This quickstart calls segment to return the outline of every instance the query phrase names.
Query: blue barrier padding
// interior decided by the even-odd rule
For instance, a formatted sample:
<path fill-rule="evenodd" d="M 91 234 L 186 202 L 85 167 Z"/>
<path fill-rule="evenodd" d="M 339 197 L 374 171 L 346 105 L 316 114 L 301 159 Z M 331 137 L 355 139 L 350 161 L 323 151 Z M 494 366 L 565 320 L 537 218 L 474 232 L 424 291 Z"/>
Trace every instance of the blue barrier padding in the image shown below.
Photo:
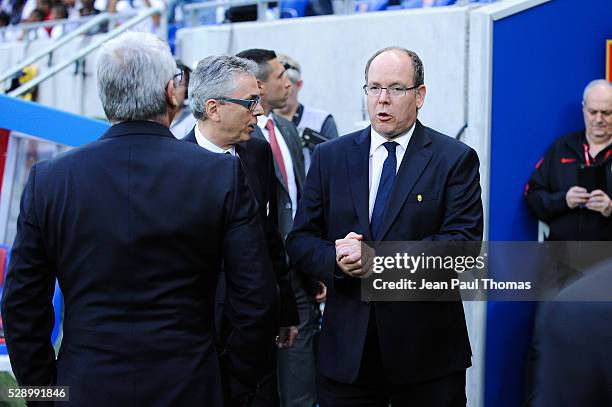
<path fill-rule="evenodd" d="M 489 240 L 537 240 L 537 220 L 528 210 L 523 199 L 524 186 L 538 160 L 557 137 L 584 128 L 581 110 L 582 91 L 590 80 L 604 77 L 605 63 L 605 40 L 612 37 L 612 8 L 609 0 L 594 0 L 587 2 L 578 2 L 571 0 L 554 0 L 493 23 L 493 38 L 492 113 L 490 165 Z M 524 396 L 528 353 L 536 304 L 532 303 L 491 303 L 487 307 L 485 407 L 520 407 Z"/>
<path fill-rule="evenodd" d="M 16 98 L 0 95 L 0 127 L 38 137 L 60 144 L 71 146 L 78 146 L 97 139 L 110 127 L 109 123 L 80 116 Z"/>
<path fill-rule="evenodd" d="M 52 301 L 53 304 L 55 317 L 54 325 L 51 336 L 51 341 L 54 345 L 57 342 L 61 327 L 63 315 L 63 296 L 56 279 L 54 294 Z M 5 263 L 0 264 L 0 266 L 4 268 L 4 279 L 5 281 L 10 261 L 11 249 L 5 245 L 0 245 L 0 247 L 6 249 L 6 254 Z M 5 344 L 0 344 L 0 355 L 5 355 L 9 353 Z M 0 288 L 0 299 L 2 295 L 4 284 L 4 280 Z"/>

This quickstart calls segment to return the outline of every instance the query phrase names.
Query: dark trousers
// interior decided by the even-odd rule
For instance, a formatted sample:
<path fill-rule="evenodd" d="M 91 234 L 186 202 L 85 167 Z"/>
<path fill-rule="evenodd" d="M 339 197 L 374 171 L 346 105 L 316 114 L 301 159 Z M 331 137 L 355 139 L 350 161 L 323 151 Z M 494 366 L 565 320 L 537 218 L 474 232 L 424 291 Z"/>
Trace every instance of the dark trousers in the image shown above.
<path fill-rule="evenodd" d="M 446 376 L 422 382 L 406 384 L 393 384 L 384 370 L 380 354 L 380 349 L 376 327 L 375 313 L 372 311 L 358 378 L 353 384 L 342 383 L 321 375 L 317 374 L 317 388 L 320 407 L 347 407 L 351 406 L 376 407 L 386 407 L 390 404 L 394 407 L 465 407 L 467 402 L 465 392 L 465 370 Z"/>
<path fill-rule="evenodd" d="M 268 362 L 268 371 L 258 384 L 256 390 L 249 389 L 236 382 L 231 381 L 224 369 L 224 357 L 225 341 L 232 329 L 225 315 L 226 309 L 226 299 L 227 291 L 225 274 L 221 271 L 216 291 L 215 306 L 215 327 L 217 346 L 221 350 L 220 361 L 224 381 L 225 405 L 233 407 L 278 407 L 280 403 L 278 392 L 276 365 L 276 348 L 271 342 L 269 352 L 271 358 Z"/>
<path fill-rule="evenodd" d="M 298 328 L 299 333 L 292 348 L 278 350 L 278 373 L 281 407 L 313 407 L 316 403 L 316 372 L 315 339 L 318 329 L 318 314 L 317 307 L 302 287 L 294 287 L 295 296 L 300 320 Z"/>

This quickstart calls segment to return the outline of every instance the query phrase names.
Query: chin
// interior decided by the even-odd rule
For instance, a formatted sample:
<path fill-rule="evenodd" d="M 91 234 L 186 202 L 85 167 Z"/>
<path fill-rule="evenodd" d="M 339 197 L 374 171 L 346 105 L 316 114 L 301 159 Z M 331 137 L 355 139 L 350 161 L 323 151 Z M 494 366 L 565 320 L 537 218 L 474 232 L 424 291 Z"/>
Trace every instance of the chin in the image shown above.
<path fill-rule="evenodd" d="M 379 126 L 373 126 L 375 131 L 380 135 L 384 137 L 390 137 L 396 133 L 395 129 L 390 126 L 382 125 L 383 126 L 377 125 Z"/>

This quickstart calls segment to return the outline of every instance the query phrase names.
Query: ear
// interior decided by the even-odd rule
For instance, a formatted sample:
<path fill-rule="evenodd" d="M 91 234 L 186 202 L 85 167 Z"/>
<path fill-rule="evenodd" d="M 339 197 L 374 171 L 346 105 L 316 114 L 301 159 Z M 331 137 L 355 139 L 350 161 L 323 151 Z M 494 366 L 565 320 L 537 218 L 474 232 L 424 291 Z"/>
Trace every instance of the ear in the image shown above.
<path fill-rule="evenodd" d="M 303 85 L 303 81 L 304 80 L 300 79 L 295 83 L 295 87 L 296 86 L 299 91 Z"/>
<path fill-rule="evenodd" d="M 166 86 L 165 92 L 166 100 L 167 104 L 173 108 L 174 109 L 178 109 L 179 105 L 178 99 L 176 93 L 175 82 L 172 78 Z"/>
<path fill-rule="evenodd" d="M 210 99 L 205 102 L 204 108 L 206 113 L 206 117 L 211 120 L 217 122 L 220 120 L 219 102 L 218 101 L 213 99 Z"/>
<path fill-rule="evenodd" d="M 426 87 L 425 85 L 421 85 L 417 90 L 416 97 L 416 103 L 417 109 L 419 109 L 423 106 L 426 94 Z"/>
<path fill-rule="evenodd" d="M 257 80 L 258 88 L 259 88 L 261 95 L 259 95 L 263 97 L 265 88 L 265 83 L 262 81 L 258 79 Z"/>

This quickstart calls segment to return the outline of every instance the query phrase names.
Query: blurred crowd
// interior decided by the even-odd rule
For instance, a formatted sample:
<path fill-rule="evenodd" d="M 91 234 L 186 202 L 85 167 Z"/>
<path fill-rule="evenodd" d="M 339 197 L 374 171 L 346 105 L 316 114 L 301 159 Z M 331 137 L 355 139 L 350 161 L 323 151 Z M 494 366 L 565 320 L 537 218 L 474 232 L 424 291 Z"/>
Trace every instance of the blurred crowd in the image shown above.
<path fill-rule="evenodd" d="M 56 39 L 69 32 L 74 30 L 83 22 L 82 18 L 99 14 L 103 12 L 116 13 L 122 13 L 139 10 L 145 8 L 164 5 L 163 0 L 0 0 L 0 43 L 27 40 L 32 40 L 49 38 Z M 146 27 L 147 31 L 155 32 L 159 27 L 159 16 Z M 63 20 L 63 24 L 27 24 L 49 22 L 56 20 Z M 103 26 L 98 29 L 88 33 L 92 34 L 106 30 L 107 26 Z"/>
<path fill-rule="evenodd" d="M 55 39 L 77 28 L 84 21 L 78 19 L 104 12 L 126 14 L 130 11 L 136 11 L 152 7 L 162 7 L 167 10 L 168 36 L 172 49 L 172 39 L 175 30 L 184 26 L 216 24 L 230 22 L 252 21 L 258 19 L 256 4 L 224 7 L 203 8 L 192 14 L 183 8 L 194 3 L 205 3 L 210 0 L 0 0 L 0 43 L 50 38 Z M 286 0 L 282 2 L 270 1 L 264 19 L 305 17 L 330 14 L 348 11 L 342 0 Z M 492 2 L 496 0 L 354 0 L 354 12 L 365 12 L 413 8 L 446 6 L 455 4 L 462 5 L 475 2 L 482 3 Z M 159 35 L 161 26 L 160 15 L 155 15 L 139 28 Z M 107 24 L 87 34 L 107 31 Z M 62 24 L 43 24 L 55 20 L 63 20 Z"/>
<path fill-rule="evenodd" d="M 67 32 L 77 28 L 76 24 L 69 24 L 33 27 L 29 29 L 19 25 L 23 23 L 38 23 L 55 20 L 76 20 L 82 17 L 98 14 L 102 11 L 97 8 L 94 0 L 3 0 L 0 7 L 0 28 L 6 28 L 0 32 L 0 42 L 9 42 L 27 39 L 29 40 L 49 38 L 58 38 Z"/>

